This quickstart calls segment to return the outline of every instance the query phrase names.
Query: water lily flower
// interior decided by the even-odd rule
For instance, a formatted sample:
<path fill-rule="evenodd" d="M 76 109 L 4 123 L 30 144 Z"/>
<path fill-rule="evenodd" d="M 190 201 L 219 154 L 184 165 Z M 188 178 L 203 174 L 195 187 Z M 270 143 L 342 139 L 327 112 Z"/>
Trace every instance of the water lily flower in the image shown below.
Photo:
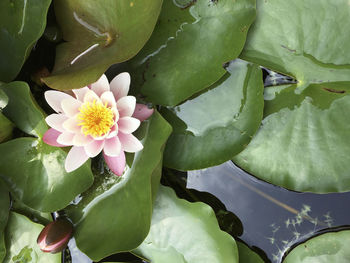
<path fill-rule="evenodd" d="M 63 251 L 67 245 L 72 235 L 73 231 L 73 225 L 69 220 L 65 219 L 59 219 L 56 221 L 54 221 L 45 226 L 39 235 L 37 239 L 37 243 L 42 251 L 44 252 L 57 253 Z"/>
<path fill-rule="evenodd" d="M 153 113 L 153 109 L 149 109 L 146 105 L 136 104 L 136 97 L 128 95 L 130 80 L 130 75 L 127 73 L 120 73 L 109 83 L 106 75 L 102 75 L 98 81 L 86 87 L 72 90 L 73 96 L 63 92 L 51 90 L 45 92 L 45 97 L 49 105 L 54 109 L 56 113 L 49 115 L 46 119 L 47 124 L 51 127 L 45 134 L 43 138 L 44 142 L 50 145 L 60 147 L 73 146 L 69 152 L 65 161 L 65 168 L 67 172 L 71 172 L 85 163 L 88 159 L 96 156 L 102 151 L 105 160 L 110 169 L 116 174 L 121 176 L 125 168 L 125 152 L 133 153 L 142 150 L 143 146 L 139 140 L 132 134 L 139 126 L 141 121 L 145 120 Z"/>

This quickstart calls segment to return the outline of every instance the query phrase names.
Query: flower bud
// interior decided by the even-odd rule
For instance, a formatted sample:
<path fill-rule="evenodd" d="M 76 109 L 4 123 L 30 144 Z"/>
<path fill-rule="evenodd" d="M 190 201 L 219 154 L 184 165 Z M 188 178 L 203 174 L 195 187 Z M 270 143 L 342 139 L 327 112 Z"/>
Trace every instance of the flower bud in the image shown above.
<path fill-rule="evenodd" d="M 37 243 L 42 251 L 45 252 L 56 253 L 60 252 L 65 249 L 72 235 L 73 230 L 73 226 L 71 222 L 66 219 L 59 219 L 56 221 L 54 221 L 45 226 L 39 235 L 37 241 Z"/>

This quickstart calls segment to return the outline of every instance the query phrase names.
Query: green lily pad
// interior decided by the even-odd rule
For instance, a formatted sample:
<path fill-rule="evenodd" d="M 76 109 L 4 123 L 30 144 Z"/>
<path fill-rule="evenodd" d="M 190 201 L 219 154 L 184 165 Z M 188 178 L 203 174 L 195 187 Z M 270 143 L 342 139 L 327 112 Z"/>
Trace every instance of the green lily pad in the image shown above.
<path fill-rule="evenodd" d="M 12 131 L 14 127 L 13 123 L 9 120 L 0 112 L 0 143 L 5 141 L 11 138 L 12 134 Z"/>
<path fill-rule="evenodd" d="M 0 0 L 0 23 L 1 27 L 0 34 L 0 81 L 8 82 L 16 77 L 29 54 L 34 44 L 40 37 L 43 33 L 46 25 L 46 16 L 51 0 L 33 0 L 29 1 L 25 0 Z"/>
<path fill-rule="evenodd" d="M 247 43 L 241 57 L 245 59 L 294 77 L 299 82 L 295 85 L 266 88 L 265 96 L 265 116 L 262 127 L 247 148 L 241 154 L 234 158 L 235 162 L 249 172 L 262 179 L 274 184 L 298 191 L 309 191 L 320 193 L 350 191 L 350 172 L 348 135 L 349 123 L 346 111 L 349 107 L 350 67 L 350 22 L 347 18 L 350 11 L 350 6 L 347 0 L 339 0 L 330 5 L 328 1 L 323 0 L 317 1 L 285 1 L 271 0 L 267 1 L 259 0 L 257 5 L 258 15 L 255 23 L 248 35 Z"/>
<path fill-rule="evenodd" d="M 82 197 L 78 204 L 70 206 L 65 210 L 75 225 L 75 237 L 78 248 L 96 262 L 107 256 L 120 252 L 128 251 L 137 247 L 146 237 L 150 227 L 153 203 L 152 200 L 154 194 L 152 187 L 156 186 L 155 177 L 159 181 L 161 171 L 162 157 L 162 152 L 167 139 L 171 132 L 171 126 L 163 119 L 159 113 L 155 112 L 151 118 L 143 123 L 138 132 L 139 136 L 144 147 L 142 151 L 136 153 L 130 163 L 130 168 L 127 169 L 122 177 L 117 177 L 106 172 L 99 173 L 95 172 L 96 176 L 95 183 Z"/>
<path fill-rule="evenodd" d="M 2 180 L 0 180 L 0 262 L 3 262 L 3 260 L 6 254 L 6 249 L 4 235 L 4 231 L 7 224 L 9 214 L 10 204 L 10 199 L 8 190 Z"/>
<path fill-rule="evenodd" d="M 262 120 L 264 103 L 263 96 L 263 91 L 262 74 L 260 68 L 256 65 L 240 60 L 236 60 L 231 62 L 228 68 L 228 73 L 217 83 L 204 93 L 177 106 L 165 108 L 162 112 L 164 116 L 173 127 L 174 131 L 170 137 L 165 150 L 164 159 L 164 164 L 169 167 L 181 170 L 187 170 L 200 169 L 220 164 L 230 159 L 244 149 L 258 129 Z"/>
<path fill-rule="evenodd" d="M 8 103 L 8 98 L 4 91 L 0 88 L 0 110 L 2 110 Z M 0 85 L 1 87 L 1 82 Z"/>
<path fill-rule="evenodd" d="M 3 263 L 61 263 L 61 254 L 51 254 L 42 252 L 37 244 L 36 240 L 43 227 L 42 225 L 34 223 L 24 216 L 11 211 L 6 232 L 5 236 L 7 251 L 6 257 Z"/>
<path fill-rule="evenodd" d="M 145 95 L 147 100 L 157 104 L 174 106 L 199 91 L 210 86 L 226 73 L 223 64 L 236 58 L 243 48 L 248 30 L 256 15 L 255 0 L 227 0 L 213 1 L 203 0 L 193 1 L 165 0 L 155 31 L 150 40 L 141 51 L 129 64 L 135 78 L 133 84 Z"/>
<path fill-rule="evenodd" d="M 257 254 L 246 245 L 244 243 L 240 242 L 236 242 L 237 244 L 238 249 L 239 253 L 239 262 L 242 263 L 264 263 L 264 262 L 258 254 Z"/>
<path fill-rule="evenodd" d="M 300 94 L 296 94 L 297 85 L 292 85 L 266 88 L 265 115 L 261 128 L 246 149 L 234 158 L 234 162 L 247 171 L 268 182 L 290 189 L 298 191 L 308 191 L 320 193 L 335 192 L 341 192 L 350 190 L 350 147 L 348 139 L 350 124 L 347 112 L 350 111 L 350 83 L 338 83 L 316 84 L 311 85 Z"/>
<path fill-rule="evenodd" d="M 185 200 L 177 198 L 176 194 L 171 188 L 160 186 L 154 208 L 150 232 L 144 241 L 137 249 L 133 250 L 134 253 L 155 263 L 195 263 L 200 262 L 223 263 L 231 263 L 238 262 L 238 253 L 236 244 L 233 238 L 228 234 L 220 230 L 215 214 L 209 206 L 203 203 L 191 203 Z"/>
<path fill-rule="evenodd" d="M 63 38 L 66 42 L 57 46 L 55 66 L 51 76 L 44 79 L 44 82 L 49 86 L 55 89 L 66 90 L 83 87 L 94 82 L 113 64 L 125 61 L 134 56 L 143 46 L 150 36 L 153 30 L 161 8 L 162 0 L 154 0 L 150 1 L 138 0 L 128 0 L 118 1 L 102 0 L 98 1 L 92 0 L 62 0 L 54 2 L 56 17 L 63 33 Z"/>
<path fill-rule="evenodd" d="M 350 262 L 350 251 L 348 247 L 350 240 L 350 231 L 348 230 L 341 231 L 332 233 L 328 233 L 317 236 L 299 245 L 290 252 L 284 260 L 283 263 L 324 263 L 329 262 L 346 263 Z"/>
<path fill-rule="evenodd" d="M 38 137 L 37 138 L 29 137 L 19 138 L 0 144 L 0 154 L 2 157 L 0 161 L 0 176 L 7 184 L 12 194 L 18 199 L 26 205 L 36 210 L 44 212 L 52 212 L 63 208 L 67 205 L 79 194 L 87 189 L 93 183 L 93 177 L 89 166 L 89 162 L 85 164 L 78 169 L 70 173 L 65 172 L 64 163 L 67 154 L 63 149 L 50 146 L 44 143 L 41 138 L 47 129 L 44 118 L 45 116 L 32 98 L 28 85 L 23 82 L 14 82 L 1 87 L 9 98 L 9 102 L 3 112 L 15 123 L 15 125 L 27 133 Z"/>
<path fill-rule="evenodd" d="M 294 77 L 298 80 L 298 88 L 303 89 L 310 83 L 330 82 L 339 81 L 350 81 L 350 21 L 348 18 L 350 10 L 349 0 L 342 0 L 334 1 L 330 4 L 328 0 L 311 1 L 297 0 L 291 1 L 269 0 L 257 0 L 257 18 L 248 35 L 247 42 L 241 55 L 243 59 L 259 64 L 276 71 L 281 72 Z"/>

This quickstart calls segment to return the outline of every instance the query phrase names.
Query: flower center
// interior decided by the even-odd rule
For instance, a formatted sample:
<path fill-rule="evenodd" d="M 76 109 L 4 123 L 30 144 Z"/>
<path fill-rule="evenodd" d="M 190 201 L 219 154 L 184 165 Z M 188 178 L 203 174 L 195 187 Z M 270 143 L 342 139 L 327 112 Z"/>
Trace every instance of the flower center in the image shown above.
<path fill-rule="evenodd" d="M 80 112 L 77 118 L 81 121 L 77 124 L 82 127 L 82 132 L 86 135 L 90 135 L 94 137 L 98 137 L 103 135 L 109 132 L 111 128 L 114 123 L 114 116 L 113 112 L 111 108 L 107 107 L 107 103 L 103 104 L 100 102 L 96 103 L 96 99 L 92 102 L 85 102 L 79 109 Z"/>

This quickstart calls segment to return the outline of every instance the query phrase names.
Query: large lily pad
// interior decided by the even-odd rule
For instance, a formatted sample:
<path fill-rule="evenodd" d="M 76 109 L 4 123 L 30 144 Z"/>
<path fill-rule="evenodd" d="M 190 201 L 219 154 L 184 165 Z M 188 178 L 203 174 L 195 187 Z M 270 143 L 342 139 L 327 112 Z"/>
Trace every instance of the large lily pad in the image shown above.
<path fill-rule="evenodd" d="M 157 20 L 162 4 L 162 0 L 154 0 L 150 1 L 140 0 L 125 0 L 121 1 L 107 0 L 63 0 L 54 2 L 56 17 L 63 33 L 63 38 L 66 42 L 58 46 L 56 52 L 56 60 L 54 69 L 52 75 L 44 79 L 47 85 L 55 89 L 65 90 L 82 87 L 96 81 L 112 64 L 122 62 L 131 58 L 141 49 L 150 36 Z"/>
<path fill-rule="evenodd" d="M 44 119 L 45 116 L 32 98 L 29 88 L 25 82 L 14 82 L 1 87 L 9 98 L 9 102 L 4 111 L 7 117 L 11 119 L 20 129 L 27 133 L 38 137 L 34 138 L 30 137 L 19 138 L 0 144 L 0 176 L 7 184 L 12 194 L 26 205 L 37 210 L 47 212 L 55 211 L 63 208 L 80 193 L 87 189 L 93 183 L 93 178 L 88 162 L 78 169 L 70 173 L 65 172 L 64 161 L 67 154 L 63 149 L 46 145 L 42 140 L 43 134 L 47 129 Z"/>
<path fill-rule="evenodd" d="M 350 262 L 350 251 L 348 245 L 350 241 L 350 230 L 345 230 L 343 231 L 323 234 L 315 237 L 299 245 L 290 252 L 282 263 L 324 263 L 329 262 L 346 263 Z"/>
<path fill-rule="evenodd" d="M 242 263 L 264 263 L 264 262 L 258 254 L 257 254 L 246 245 L 244 243 L 240 242 L 236 242 L 237 244 L 238 249 L 239 253 L 239 262 Z"/>
<path fill-rule="evenodd" d="M 298 84 L 290 86 L 272 87 L 266 89 L 265 117 L 262 127 L 245 151 L 233 159 L 238 165 L 260 178 L 272 183 L 297 191 L 310 191 L 319 193 L 334 192 L 340 192 L 350 190 L 350 169 L 349 154 L 350 148 L 348 140 L 349 119 L 346 112 L 349 108 L 350 66 L 350 22 L 347 18 L 350 11 L 350 6 L 347 0 L 341 0 L 330 3 L 324 0 L 316 1 L 285 1 L 271 0 L 267 1 L 259 0 L 257 6 L 259 14 L 253 28 L 249 33 L 247 41 L 242 57 L 248 60 L 297 78 Z"/>
<path fill-rule="evenodd" d="M 223 64 L 236 58 L 243 48 L 248 30 L 255 17 L 255 0 L 227 0 L 213 1 L 203 0 L 193 1 L 165 0 L 163 6 L 161 14 L 154 32 L 150 40 L 142 50 L 129 64 L 135 73 L 135 79 L 134 83 L 146 97 L 150 101 L 157 104 L 168 105 L 176 105 L 198 91 L 208 87 L 225 74 Z"/>
<path fill-rule="evenodd" d="M 350 125 L 348 114 L 350 110 L 350 84 L 340 83 L 330 83 L 326 84 L 311 85 L 300 94 L 296 94 L 296 85 L 266 88 L 265 115 L 261 128 L 246 149 L 234 158 L 235 163 L 247 171 L 264 180 L 297 191 L 310 191 L 319 193 L 334 192 L 342 192 L 350 189 L 350 147 L 348 140 Z"/>
<path fill-rule="evenodd" d="M 188 170 L 199 169 L 220 164 L 230 159 L 245 148 L 259 127 L 262 119 L 263 111 L 263 87 L 261 70 L 256 65 L 240 60 L 232 61 L 228 68 L 228 73 L 216 84 L 207 91 L 192 99 L 172 108 L 167 108 L 162 112 L 166 119 L 170 122 L 173 127 L 174 131 L 169 140 L 165 149 L 164 162 L 166 166 L 181 170 Z"/>
<path fill-rule="evenodd" d="M 44 31 L 46 23 L 46 16 L 51 0 L 33 0 L 29 1 L 25 0 L 0 0 L 0 23 L 1 27 L 0 32 L 0 80 L 3 81 L 8 82 L 16 77 L 29 54 L 34 44 L 40 37 Z"/>
<path fill-rule="evenodd" d="M 247 42 L 241 55 L 242 58 L 275 70 L 295 77 L 298 81 L 299 90 L 305 88 L 309 83 L 313 83 L 350 80 L 350 20 L 348 19 L 350 11 L 349 0 L 344 0 L 332 1 L 331 3 L 327 0 L 311 1 L 297 0 L 291 1 L 269 0 L 257 0 L 257 18 L 248 35 Z"/>
<path fill-rule="evenodd" d="M 0 112 L 0 143 L 9 139 L 12 135 L 12 131 L 14 127 L 13 123 L 10 121 Z"/>
<path fill-rule="evenodd" d="M 106 172 L 100 174 L 96 172 L 96 177 L 94 185 L 87 192 L 83 194 L 80 202 L 76 205 L 72 205 L 65 210 L 75 225 L 75 237 L 78 248 L 95 261 L 97 261 L 109 255 L 120 252 L 128 251 L 137 247 L 146 237 L 150 227 L 153 203 L 152 201 L 153 195 L 152 187 L 156 185 L 154 178 L 158 178 L 158 185 L 161 171 L 162 157 L 162 152 L 166 141 L 171 132 L 171 126 L 163 119 L 159 113 L 154 113 L 152 117 L 141 126 L 139 130 L 139 137 L 142 138 L 143 150 L 135 154 L 129 169 L 128 167 L 122 178 L 119 178 Z"/>
<path fill-rule="evenodd" d="M 224 263 L 233 263 L 238 262 L 238 253 L 236 244 L 233 238 L 228 234 L 220 229 L 213 210 L 207 205 L 203 203 L 191 203 L 185 200 L 178 198 L 173 190 L 167 187 L 161 186 L 159 189 L 153 212 L 152 223 L 150 231 L 144 242 L 132 252 L 155 263 L 194 263 L 201 262 Z"/>
<path fill-rule="evenodd" d="M 61 263 L 61 254 L 51 254 L 40 251 L 39 247 L 36 242 L 36 240 L 43 227 L 42 225 L 34 223 L 24 216 L 13 212 L 11 212 L 6 230 L 6 237 L 5 235 L 7 251 L 6 257 L 3 263 L 49 263 Z"/>
<path fill-rule="evenodd" d="M 7 224 L 10 206 L 10 199 L 8 190 L 0 178 L 0 262 L 3 262 L 3 260 L 6 254 L 6 248 L 5 244 L 4 231 Z"/>

